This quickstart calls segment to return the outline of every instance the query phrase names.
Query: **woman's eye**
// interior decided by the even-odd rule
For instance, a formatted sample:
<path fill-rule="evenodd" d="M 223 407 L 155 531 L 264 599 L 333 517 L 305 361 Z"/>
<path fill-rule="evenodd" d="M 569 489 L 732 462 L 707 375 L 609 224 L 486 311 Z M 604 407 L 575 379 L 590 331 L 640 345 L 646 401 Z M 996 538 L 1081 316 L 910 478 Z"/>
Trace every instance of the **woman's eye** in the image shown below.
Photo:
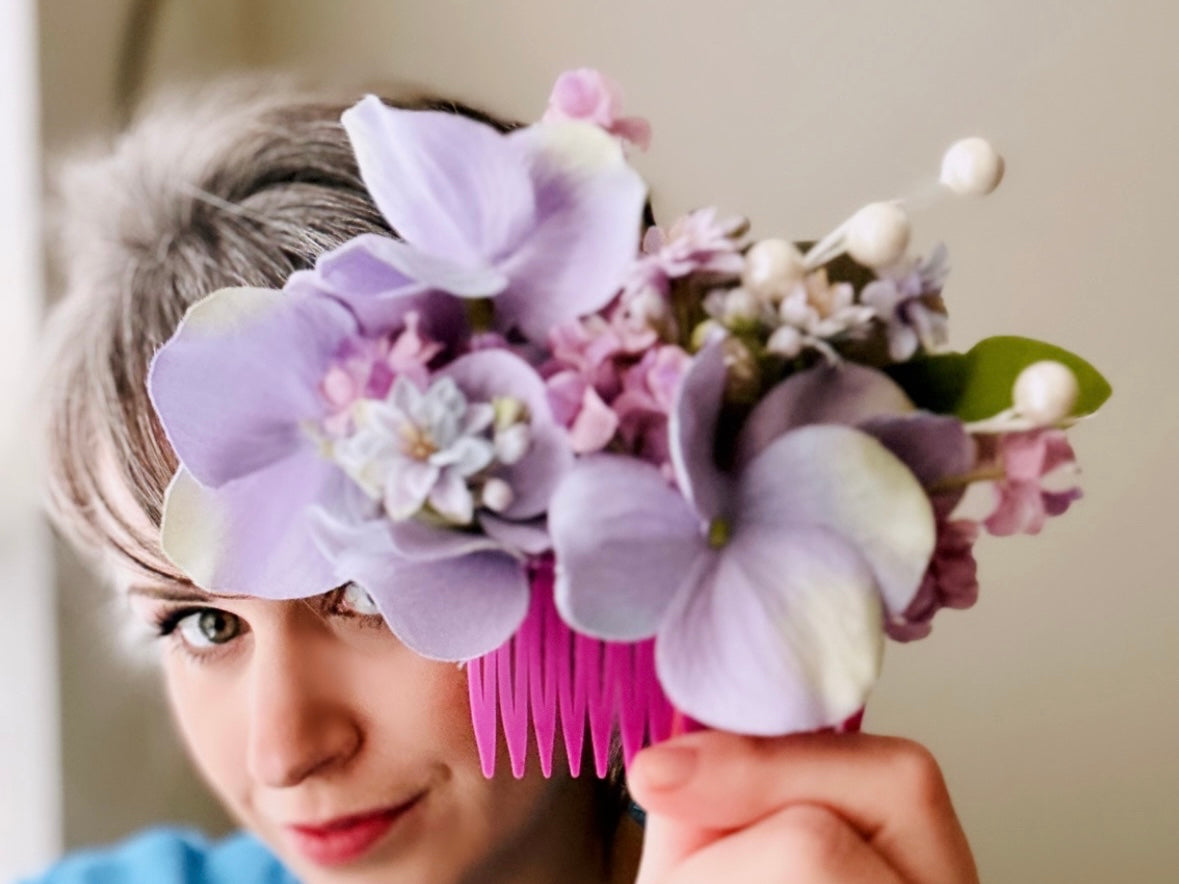
<path fill-rule="evenodd" d="M 341 606 L 356 614 L 364 616 L 380 616 L 380 611 L 370 594 L 356 582 L 349 582 L 343 589 L 340 599 Z"/>
<path fill-rule="evenodd" d="M 203 609 L 188 615 L 175 626 L 185 643 L 193 647 L 208 647 L 225 644 L 239 636 L 242 631 L 242 621 L 234 614 L 216 609 Z"/>

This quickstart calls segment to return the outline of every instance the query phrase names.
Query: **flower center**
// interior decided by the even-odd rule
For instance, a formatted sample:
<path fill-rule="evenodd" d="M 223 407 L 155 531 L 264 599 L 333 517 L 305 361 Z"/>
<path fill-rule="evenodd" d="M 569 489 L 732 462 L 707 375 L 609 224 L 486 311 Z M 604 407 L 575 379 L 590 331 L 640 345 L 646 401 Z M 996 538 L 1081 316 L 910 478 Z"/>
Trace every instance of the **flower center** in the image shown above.
<path fill-rule="evenodd" d="M 719 549 L 725 546 L 729 540 L 731 535 L 731 526 L 728 520 L 720 517 L 716 517 L 709 523 L 707 535 L 709 546 L 714 549 Z"/>
<path fill-rule="evenodd" d="M 402 451 L 406 457 L 420 461 L 426 461 L 439 450 L 427 428 L 408 423 L 403 426 L 401 431 L 402 439 Z"/>

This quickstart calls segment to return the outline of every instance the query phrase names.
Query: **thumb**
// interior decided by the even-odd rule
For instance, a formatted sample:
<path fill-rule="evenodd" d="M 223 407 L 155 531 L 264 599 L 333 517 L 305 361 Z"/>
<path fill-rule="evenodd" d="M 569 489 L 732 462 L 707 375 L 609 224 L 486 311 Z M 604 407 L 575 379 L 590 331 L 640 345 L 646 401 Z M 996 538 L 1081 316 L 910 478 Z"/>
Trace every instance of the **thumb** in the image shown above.
<path fill-rule="evenodd" d="M 641 859 L 636 884 L 657 884 L 667 879 L 669 873 L 687 857 L 727 834 L 725 829 L 705 827 L 654 813 L 647 814 Z M 632 790 L 637 784 L 639 791 L 639 800 L 642 805 L 641 795 L 652 790 L 672 789 L 692 778 L 697 763 L 698 753 L 691 749 L 682 749 L 666 744 L 645 749 L 636 756 L 631 766 L 629 778 Z"/>

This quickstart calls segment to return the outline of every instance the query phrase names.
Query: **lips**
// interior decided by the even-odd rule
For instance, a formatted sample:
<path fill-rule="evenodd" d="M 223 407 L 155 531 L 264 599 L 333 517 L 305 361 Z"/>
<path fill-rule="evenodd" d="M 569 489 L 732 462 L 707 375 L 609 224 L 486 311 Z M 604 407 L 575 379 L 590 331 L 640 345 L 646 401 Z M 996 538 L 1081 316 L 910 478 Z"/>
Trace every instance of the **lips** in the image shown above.
<path fill-rule="evenodd" d="M 346 864 L 360 858 L 372 848 L 418 803 L 422 796 L 418 795 L 409 801 L 399 805 L 335 819 L 312 825 L 288 825 L 286 830 L 295 847 L 310 860 L 322 866 L 337 866 Z"/>

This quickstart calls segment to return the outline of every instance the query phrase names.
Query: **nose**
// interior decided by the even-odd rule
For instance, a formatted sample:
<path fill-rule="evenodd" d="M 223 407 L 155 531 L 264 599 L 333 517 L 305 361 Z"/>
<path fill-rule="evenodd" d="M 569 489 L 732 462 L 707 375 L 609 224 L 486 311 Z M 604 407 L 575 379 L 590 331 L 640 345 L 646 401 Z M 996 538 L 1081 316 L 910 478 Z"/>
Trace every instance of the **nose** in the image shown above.
<path fill-rule="evenodd" d="M 349 704 L 342 643 L 329 632 L 304 619 L 318 619 L 311 613 L 295 614 L 264 634 L 256 630 L 254 650 L 251 656 L 247 764 L 254 781 L 276 789 L 297 785 L 310 777 L 343 768 L 354 758 L 363 741 L 363 730 L 355 709 Z"/>

